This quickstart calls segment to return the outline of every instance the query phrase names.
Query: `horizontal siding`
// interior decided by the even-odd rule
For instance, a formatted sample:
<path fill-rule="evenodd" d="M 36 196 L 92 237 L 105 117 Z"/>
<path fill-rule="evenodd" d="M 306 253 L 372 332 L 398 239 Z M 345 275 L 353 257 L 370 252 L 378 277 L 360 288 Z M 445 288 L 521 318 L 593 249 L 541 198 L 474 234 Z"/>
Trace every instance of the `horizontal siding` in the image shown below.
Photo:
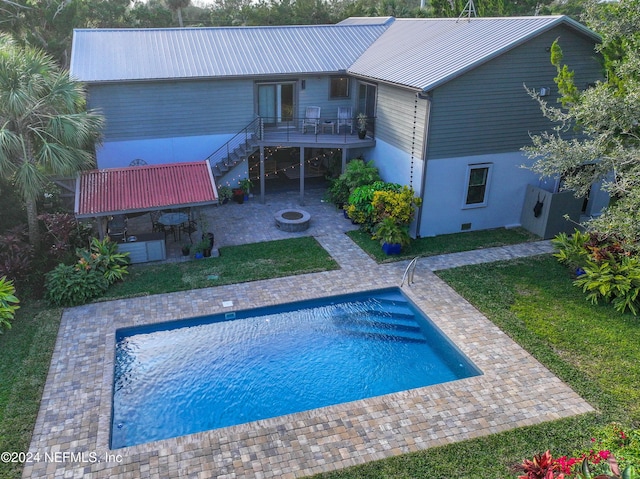
<path fill-rule="evenodd" d="M 89 107 L 99 109 L 106 118 L 104 141 L 207 135 L 238 132 L 254 118 L 253 80 L 235 80 L 231 81 L 139 82 L 135 83 L 89 85 Z"/>
<path fill-rule="evenodd" d="M 416 93 L 411 91 L 397 88 L 384 84 L 379 84 L 377 92 L 377 103 L 376 114 L 375 137 L 409 154 L 414 153 L 414 158 L 423 159 L 423 150 L 424 130 L 427 104 L 426 100 L 416 99 Z"/>
<path fill-rule="evenodd" d="M 299 104 L 298 113 L 299 117 L 304 117 L 307 106 L 317 106 L 321 107 L 321 117 L 324 119 L 333 119 L 337 118 L 338 107 L 349 107 L 355 104 L 354 96 L 355 86 L 355 80 L 351 79 L 350 84 L 350 97 L 341 99 L 332 99 L 329 97 L 330 93 L 330 76 L 314 76 L 310 77 L 304 77 L 305 81 L 305 89 L 299 91 Z M 354 109 L 354 117 L 355 115 L 355 107 Z"/>
<path fill-rule="evenodd" d="M 564 27 L 558 27 L 433 91 L 431 124 L 429 138 L 428 153 L 429 159 L 469 156 L 491 153 L 515 151 L 530 143 L 530 134 L 552 129 L 553 125 L 543 117 L 537 102 L 529 97 L 523 86 L 534 88 L 549 87 L 553 93 L 546 98 L 551 105 L 556 105 L 557 88 L 553 80 L 557 71 L 551 63 L 548 48 L 557 37 L 564 52 L 564 61 L 571 69 L 576 71 L 575 82 L 581 88 L 601 77 L 601 69 L 594 52 L 594 45 L 591 40 Z"/>

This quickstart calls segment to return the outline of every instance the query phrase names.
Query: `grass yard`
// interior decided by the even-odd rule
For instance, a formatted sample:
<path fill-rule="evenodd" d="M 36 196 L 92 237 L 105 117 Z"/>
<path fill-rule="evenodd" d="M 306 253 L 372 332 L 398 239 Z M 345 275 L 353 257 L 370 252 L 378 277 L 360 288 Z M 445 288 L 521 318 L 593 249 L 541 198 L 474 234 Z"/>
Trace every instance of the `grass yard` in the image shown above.
<path fill-rule="evenodd" d="M 314 477 L 335 479 L 376 478 L 464 478 L 473 479 L 516 478 L 511 466 L 550 448 L 554 457 L 588 446 L 597 426 L 614 421 L 637 426 L 640 421 L 640 392 L 637 386 L 640 382 L 640 318 L 616 313 L 611 306 L 594 306 L 587 302 L 580 290 L 570 283 L 567 270 L 549 255 L 532 258 L 466 267 L 438 272 L 440 276 L 471 302 L 501 328 L 598 409 L 595 413 L 516 430 L 371 463 Z"/>
<path fill-rule="evenodd" d="M 433 237 L 414 239 L 409 246 L 404 247 L 400 255 L 387 256 L 382 250 L 379 241 L 371 239 L 371 235 L 361 230 L 355 230 L 347 233 L 356 244 L 379 263 L 383 263 L 408 259 L 418 256 L 420 257 L 474 250 L 475 249 L 509 245 L 538 240 L 541 239 L 522 228 L 507 229 L 503 228 L 451 234 Z"/>
<path fill-rule="evenodd" d="M 220 256 L 185 262 L 154 265 L 134 265 L 129 268 L 130 273 L 123 282 L 113 285 L 102 299 L 156 294 L 208 287 L 337 269 L 338 265 L 313 237 L 303 237 L 290 239 L 220 248 Z"/>

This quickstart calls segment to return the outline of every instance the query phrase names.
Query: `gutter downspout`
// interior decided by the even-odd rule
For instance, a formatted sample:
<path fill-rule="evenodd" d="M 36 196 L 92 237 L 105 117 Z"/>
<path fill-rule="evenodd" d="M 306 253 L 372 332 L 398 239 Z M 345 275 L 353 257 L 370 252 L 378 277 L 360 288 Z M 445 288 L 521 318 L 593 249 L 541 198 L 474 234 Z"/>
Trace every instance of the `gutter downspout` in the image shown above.
<path fill-rule="evenodd" d="M 428 160 L 428 156 L 430 133 L 431 112 L 432 100 L 432 95 L 429 91 L 422 91 L 415 94 L 419 99 L 423 99 L 427 101 L 425 116 L 425 125 L 423 137 L 423 167 L 420 188 L 420 196 L 422 200 L 421 204 L 418 208 L 418 211 L 416 217 L 416 237 L 420 237 L 423 208 L 425 207 L 425 191 Z"/>

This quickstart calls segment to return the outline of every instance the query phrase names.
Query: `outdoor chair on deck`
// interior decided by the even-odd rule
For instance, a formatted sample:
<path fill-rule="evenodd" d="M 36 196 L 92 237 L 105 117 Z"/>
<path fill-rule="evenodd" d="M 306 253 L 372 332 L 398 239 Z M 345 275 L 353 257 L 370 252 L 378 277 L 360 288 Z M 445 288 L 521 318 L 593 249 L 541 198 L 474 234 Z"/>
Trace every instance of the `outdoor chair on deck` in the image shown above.
<path fill-rule="evenodd" d="M 340 126 L 344 125 L 346 129 L 348 125 L 350 128 L 350 133 L 353 134 L 353 115 L 351 107 L 338 107 L 337 132 L 339 135 L 340 131 Z"/>
<path fill-rule="evenodd" d="M 306 134 L 306 128 L 312 126 L 314 129 L 314 133 L 317 134 L 318 132 L 320 121 L 321 107 L 311 106 L 313 107 L 307 107 L 305 117 L 303 121 L 302 128 L 302 132 Z"/>

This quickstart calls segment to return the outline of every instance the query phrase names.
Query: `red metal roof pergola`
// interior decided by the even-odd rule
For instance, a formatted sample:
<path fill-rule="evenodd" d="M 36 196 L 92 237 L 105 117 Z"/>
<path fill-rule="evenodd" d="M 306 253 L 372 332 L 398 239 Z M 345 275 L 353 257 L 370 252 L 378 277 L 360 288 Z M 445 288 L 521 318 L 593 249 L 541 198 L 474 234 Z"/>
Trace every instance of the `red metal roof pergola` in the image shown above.
<path fill-rule="evenodd" d="M 213 175 L 208 161 L 138 166 L 86 171 L 79 172 L 76 184 L 76 194 L 75 215 L 79 218 L 95 217 L 172 208 L 207 205 L 217 203 L 218 197 Z"/>

